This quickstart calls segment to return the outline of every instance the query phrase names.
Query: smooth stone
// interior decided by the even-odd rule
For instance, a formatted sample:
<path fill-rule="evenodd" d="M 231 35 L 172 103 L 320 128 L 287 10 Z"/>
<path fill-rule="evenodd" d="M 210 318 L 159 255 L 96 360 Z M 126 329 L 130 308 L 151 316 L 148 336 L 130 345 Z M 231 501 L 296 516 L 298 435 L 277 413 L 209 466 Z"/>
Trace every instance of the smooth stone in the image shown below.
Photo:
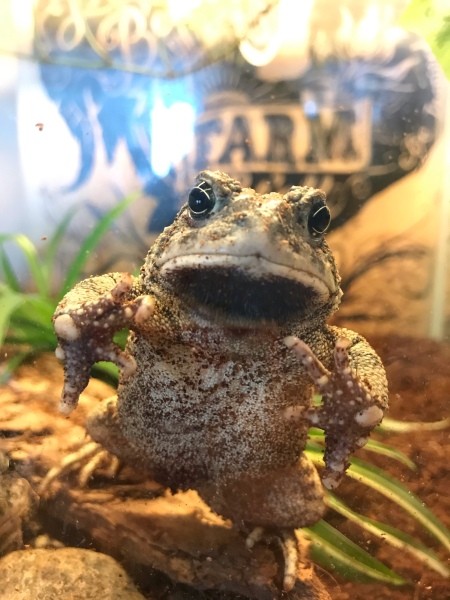
<path fill-rule="evenodd" d="M 145 598 L 137 589 L 124 569 L 111 557 L 91 550 L 72 548 L 40 549 L 15 551 L 0 559 L 0 600 L 67 600 L 145 600 Z"/>

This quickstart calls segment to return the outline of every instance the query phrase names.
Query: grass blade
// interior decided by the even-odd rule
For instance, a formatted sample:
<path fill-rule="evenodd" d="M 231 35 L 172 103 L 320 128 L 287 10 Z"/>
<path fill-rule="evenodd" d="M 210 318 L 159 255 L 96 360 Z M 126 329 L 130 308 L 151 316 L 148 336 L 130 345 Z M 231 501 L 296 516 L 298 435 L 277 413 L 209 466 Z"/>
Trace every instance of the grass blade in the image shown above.
<path fill-rule="evenodd" d="M 414 518 L 448 550 L 450 550 L 450 532 L 445 526 L 424 504 L 420 499 L 399 482 L 380 469 L 360 459 L 352 458 L 350 461 L 350 466 L 347 470 L 347 475 L 356 480 L 374 489 L 400 506 Z M 306 454 L 316 465 L 323 466 L 323 449 L 319 446 L 310 443 L 307 448 Z"/>
<path fill-rule="evenodd" d="M 90 253 L 97 247 L 101 239 L 110 228 L 112 224 L 126 209 L 137 197 L 137 194 L 133 194 L 124 199 L 102 217 L 97 223 L 89 235 L 84 239 L 78 252 L 69 267 L 68 272 L 63 284 L 61 291 L 61 296 L 68 292 L 78 281 L 81 277 L 82 271 Z"/>
<path fill-rule="evenodd" d="M 14 242 L 20 249 L 25 256 L 30 273 L 37 290 L 42 296 L 47 296 L 49 291 L 48 281 L 41 266 L 35 246 L 28 237 L 23 234 L 0 234 L 0 244 L 7 242 Z"/>
<path fill-rule="evenodd" d="M 415 464 L 407 455 L 400 451 L 387 444 L 385 444 L 376 440 L 369 440 L 364 447 L 364 450 L 368 450 L 375 453 L 388 457 L 397 461 L 414 471 L 418 468 Z"/>
<path fill-rule="evenodd" d="M 24 295 L 25 301 L 23 305 L 17 311 L 15 318 L 15 323 L 26 322 L 30 322 L 43 327 L 52 326 L 52 317 L 56 303 L 53 300 L 30 294 Z"/>
<path fill-rule="evenodd" d="M 32 322 L 29 321 L 25 323 L 12 323 L 5 337 L 5 342 L 11 344 L 30 345 L 34 349 L 40 349 L 44 348 L 48 350 L 52 350 L 57 346 L 56 338 L 52 326 L 43 327 Z"/>
<path fill-rule="evenodd" d="M 412 537 L 393 527 L 369 518 L 351 509 L 332 493 L 326 492 L 325 501 L 328 507 L 332 509 L 377 537 L 382 539 L 394 547 L 407 552 L 444 577 L 450 577 L 450 571 L 445 564 L 440 561 L 436 554 Z"/>
<path fill-rule="evenodd" d="M 382 422 L 376 429 L 383 432 L 406 433 L 420 431 L 427 431 L 442 430 L 450 427 L 450 417 L 439 421 L 431 422 L 405 422 L 385 417 L 384 417 Z"/>
<path fill-rule="evenodd" d="M 4 277 L 6 285 L 12 290 L 16 292 L 21 292 L 21 286 L 16 276 L 9 259 L 5 250 L 3 247 L 0 247 L 0 262 Z"/>
<path fill-rule="evenodd" d="M 422 524 L 424 528 L 443 544 L 446 549 L 450 551 L 450 532 L 440 520 L 410 491 L 399 482 L 376 467 L 359 459 L 353 458 L 350 466 L 347 472 L 350 477 L 361 482 L 384 495 L 395 502 Z"/>
<path fill-rule="evenodd" d="M 66 214 L 56 228 L 45 247 L 43 258 L 44 264 L 44 268 L 47 274 L 47 277 L 50 277 L 53 269 L 54 268 L 55 258 L 60 247 L 62 241 L 74 216 L 78 209 L 78 207 L 72 207 Z"/>
<path fill-rule="evenodd" d="M 325 441 L 325 434 L 323 430 L 315 427 L 310 427 L 308 431 L 308 436 L 312 438 L 316 439 L 319 441 Z"/>
<path fill-rule="evenodd" d="M 24 294 L 18 296 L 22 298 L 22 302 L 17 304 L 14 310 L 10 315 L 7 327 L 3 333 L 3 340 L 9 343 L 23 344 L 27 344 L 33 347 L 33 349 L 54 349 L 56 346 L 56 337 L 54 333 L 51 319 L 54 308 L 54 303 L 49 299 L 39 297 L 35 295 Z"/>
<path fill-rule="evenodd" d="M 114 364 L 108 362 L 100 361 L 95 364 L 92 368 L 92 375 L 101 380 L 109 384 L 114 387 L 117 387 L 118 383 L 119 375 L 119 371 L 118 367 Z"/>
<path fill-rule="evenodd" d="M 19 294 L 3 285 L 0 288 L 0 298 L 2 310 L 0 312 L 0 348 L 4 342 L 12 316 L 25 301 L 25 297 L 21 294 Z"/>
<path fill-rule="evenodd" d="M 311 542 L 310 557 L 316 562 L 322 565 L 325 569 L 334 570 L 349 579 L 367 582 L 376 581 L 398 586 L 406 584 L 406 580 L 369 554 L 325 521 L 322 520 L 310 527 L 301 530 Z"/>

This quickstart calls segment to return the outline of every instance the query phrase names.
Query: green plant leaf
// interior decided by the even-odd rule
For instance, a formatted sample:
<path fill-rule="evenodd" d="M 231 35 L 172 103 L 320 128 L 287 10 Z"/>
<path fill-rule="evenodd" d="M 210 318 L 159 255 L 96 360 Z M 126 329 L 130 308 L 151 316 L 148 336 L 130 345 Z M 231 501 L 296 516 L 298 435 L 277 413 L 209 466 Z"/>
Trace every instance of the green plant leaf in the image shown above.
<path fill-rule="evenodd" d="M 426 39 L 447 77 L 450 79 L 450 5 L 432 0 L 410 0 L 405 10 L 400 19 L 400 24 L 407 29 L 417 33 Z"/>
<path fill-rule="evenodd" d="M 11 263 L 5 250 L 3 247 L 0 247 L 0 262 L 5 281 L 5 282 L 10 289 L 16 292 L 21 292 L 21 286 L 13 269 Z"/>
<path fill-rule="evenodd" d="M 56 337 L 51 327 L 42 327 L 33 323 L 32 321 L 22 322 L 16 323 L 14 319 L 13 319 L 4 341 L 9 344 L 28 345 L 35 349 L 40 348 L 38 349 L 54 350 L 56 346 Z"/>
<path fill-rule="evenodd" d="M 48 278 L 50 279 L 55 265 L 55 260 L 65 235 L 72 220 L 78 209 L 78 207 L 72 207 L 66 214 L 58 225 L 45 246 L 43 254 L 43 260 L 44 268 Z"/>
<path fill-rule="evenodd" d="M 424 564 L 437 572 L 444 577 L 450 577 L 450 569 L 440 561 L 437 555 L 412 537 L 397 529 L 391 526 L 369 518 L 351 509 L 331 492 L 327 491 L 325 495 L 325 501 L 328 507 L 332 509 L 377 537 L 382 539 L 391 545 L 414 556 Z"/>
<path fill-rule="evenodd" d="M 25 300 L 24 304 L 17 312 L 17 318 L 32 321 L 35 323 L 45 325 L 51 325 L 51 321 L 55 305 L 55 301 L 49 298 L 39 296 L 38 294 L 22 294 Z"/>
<path fill-rule="evenodd" d="M 359 459 L 353 458 L 350 466 L 347 472 L 350 477 L 374 489 L 393 501 L 414 517 L 430 533 L 448 550 L 450 550 L 450 533 L 443 523 L 428 509 L 420 499 L 399 482 L 380 469 L 366 462 Z"/>
<path fill-rule="evenodd" d="M 126 209 L 137 198 L 137 194 L 133 194 L 124 199 L 108 212 L 98 221 L 93 229 L 88 236 L 84 239 L 78 252 L 70 265 L 61 290 L 61 297 L 71 289 L 80 278 L 85 264 L 90 254 L 98 245 L 101 239 L 110 228 L 112 224 Z"/>
<path fill-rule="evenodd" d="M 0 265 L 3 271 L 5 282 L 0 284 L 0 296 L 2 310 L 0 314 L 0 345 L 6 342 L 16 344 L 25 349 L 18 351 L 17 363 L 12 359 L 4 369 L 9 373 L 15 364 L 20 364 L 29 353 L 53 350 L 56 346 L 56 337 L 53 330 L 52 317 L 58 300 L 50 296 L 51 280 L 54 270 L 54 262 L 69 225 L 77 209 L 75 208 L 69 211 L 55 230 L 44 250 L 42 259 L 38 257 L 38 252 L 29 238 L 22 234 L 0 234 Z M 75 284 L 88 257 L 111 226 L 112 222 L 135 200 L 136 195 L 131 195 L 105 214 L 84 241 L 69 267 L 61 295 Z M 3 246 L 6 243 L 14 243 L 24 254 L 36 293 L 22 293 L 20 282 L 16 276 Z M 117 369 L 112 365 L 99 367 L 97 372 L 112 383 L 117 382 Z M 119 334 L 119 338 L 123 341 L 126 334 Z"/>
<path fill-rule="evenodd" d="M 443 523 L 426 507 L 422 501 L 398 481 L 380 469 L 360 459 L 352 458 L 347 473 L 348 476 L 374 489 L 400 506 L 413 517 L 431 534 L 442 543 L 446 549 L 450 550 L 450 533 Z M 309 457 L 316 465 L 323 466 L 323 448 L 310 443 L 307 448 L 306 453 Z"/>
<path fill-rule="evenodd" d="M 395 460 L 399 462 L 414 471 L 418 468 L 413 461 L 405 454 L 390 445 L 380 442 L 376 440 L 368 440 L 368 442 L 364 445 L 363 449 L 372 452 L 382 455 Z"/>
<path fill-rule="evenodd" d="M 117 387 L 118 383 L 119 375 L 119 371 L 118 367 L 114 364 L 109 362 L 99 361 L 92 368 L 92 374 L 97 378 L 109 384 L 114 387 Z"/>
<path fill-rule="evenodd" d="M 3 340 L 9 343 L 26 344 L 30 345 L 35 351 L 52 350 L 56 347 L 56 337 L 54 333 L 51 319 L 54 309 L 55 302 L 48 298 L 43 298 L 35 294 L 21 294 L 22 302 L 15 306 L 8 323 Z"/>
<path fill-rule="evenodd" d="M 34 284 L 39 293 L 43 296 L 48 296 L 49 290 L 49 283 L 41 266 L 35 246 L 28 237 L 23 234 L 0 234 L 0 244 L 4 244 L 6 242 L 14 242 L 20 249 L 24 255 Z"/>
<path fill-rule="evenodd" d="M 322 520 L 310 527 L 302 529 L 303 534 L 311 541 L 310 555 L 313 560 L 329 570 L 334 570 L 347 578 L 364 582 L 375 581 L 396 585 L 405 585 L 407 581 L 361 548 L 324 520 Z"/>
<path fill-rule="evenodd" d="M 25 296 L 10 289 L 5 284 L 0 284 L 0 301 L 1 305 L 0 318 L 0 347 L 3 345 L 12 315 L 25 301 Z"/>
<path fill-rule="evenodd" d="M 382 423 L 377 428 L 377 430 L 384 432 L 406 433 L 416 431 L 426 431 L 441 430 L 450 427 L 450 417 L 448 417 L 439 421 L 431 422 L 406 422 L 384 417 Z"/>

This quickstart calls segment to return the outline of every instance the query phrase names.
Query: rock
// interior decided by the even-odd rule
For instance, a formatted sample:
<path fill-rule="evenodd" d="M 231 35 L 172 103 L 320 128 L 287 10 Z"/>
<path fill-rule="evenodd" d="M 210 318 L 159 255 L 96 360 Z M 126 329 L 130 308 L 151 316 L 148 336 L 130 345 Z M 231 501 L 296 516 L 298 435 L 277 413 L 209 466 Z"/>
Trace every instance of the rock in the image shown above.
<path fill-rule="evenodd" d="M 15 551 L 0 559 L 0 600 L 64 600 L 145 600 L 144 596 L 140 594 L 123 568 L 112 557 L 89 550 L 74 548 L 65 548 L 61 549 L 44 549 Z"/>
<path fill-rule="evenodd" d="M 8 472 L 8 462 L 4 455 L 0 454 L 0 556 L 23 547 L 23 534 L 24 530 L 29 524 L 34 514 L 38 499 L 27 480 L 12 472 Z"/>

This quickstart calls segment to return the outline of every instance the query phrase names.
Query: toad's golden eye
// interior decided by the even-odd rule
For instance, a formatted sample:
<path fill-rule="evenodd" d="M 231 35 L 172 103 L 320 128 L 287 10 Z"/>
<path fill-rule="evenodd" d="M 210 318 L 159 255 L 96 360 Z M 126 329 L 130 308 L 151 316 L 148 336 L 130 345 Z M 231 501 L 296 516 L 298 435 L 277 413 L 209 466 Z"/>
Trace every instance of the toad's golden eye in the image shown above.
<path fill-rule="evenodd" d="M 210 185 L 206 181 L 202 181 L 190 191 L 188 199 L 188 204 L 192 218 L 204 218 L 210 213 L 214 206 L 216 201 L 214 193 Z"/>
<path fill-rule="evenodd" d="M 308 229 L 312 236 L 316 237 L 322 235 L 326 232 L 330 225 L 331 221 L 331 216 L 330 212 L 328 208 L 325 204 L 319 203 L 321 204 L 315 204 L 312 208 L 308 218 Z"/>

